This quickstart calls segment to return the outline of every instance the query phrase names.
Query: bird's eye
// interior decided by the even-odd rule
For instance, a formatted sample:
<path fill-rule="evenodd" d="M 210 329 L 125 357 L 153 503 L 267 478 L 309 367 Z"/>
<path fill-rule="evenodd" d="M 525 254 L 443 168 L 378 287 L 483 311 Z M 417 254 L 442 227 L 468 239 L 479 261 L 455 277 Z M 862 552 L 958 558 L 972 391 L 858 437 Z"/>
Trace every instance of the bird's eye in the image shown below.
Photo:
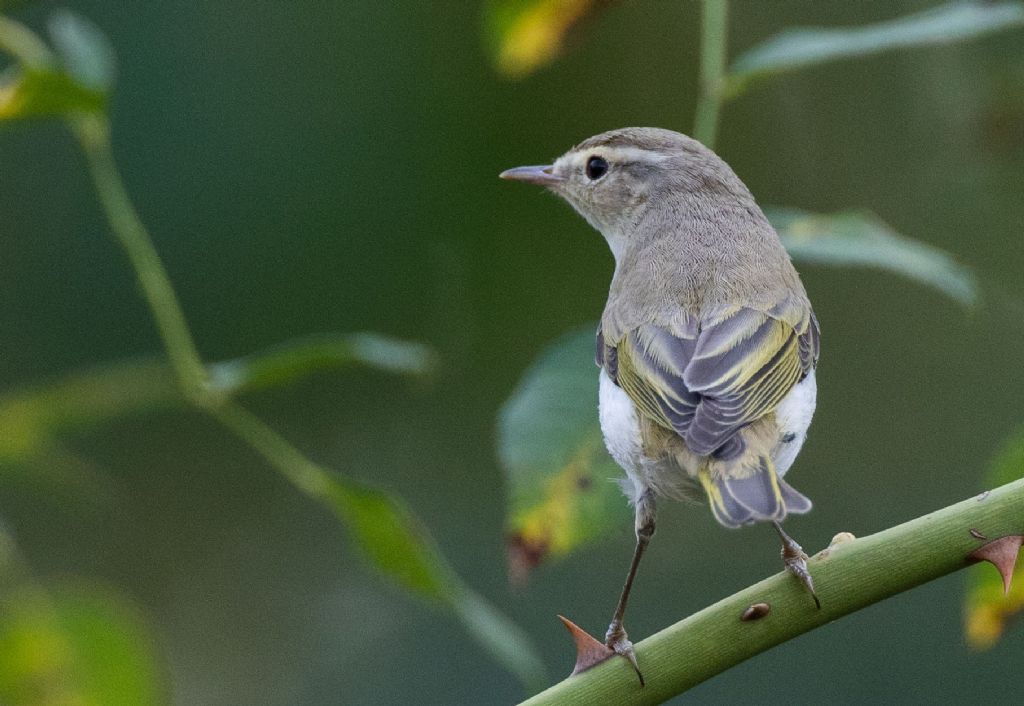
<path fill-rule="evenodd" d="M 609 166 L 607 162 L 604 158 L 597 156 L 593 156 L 589 158 L 586 167 L 586 174 L 589 179 L 596 180 L 602 177 L 608 170 Z"/>

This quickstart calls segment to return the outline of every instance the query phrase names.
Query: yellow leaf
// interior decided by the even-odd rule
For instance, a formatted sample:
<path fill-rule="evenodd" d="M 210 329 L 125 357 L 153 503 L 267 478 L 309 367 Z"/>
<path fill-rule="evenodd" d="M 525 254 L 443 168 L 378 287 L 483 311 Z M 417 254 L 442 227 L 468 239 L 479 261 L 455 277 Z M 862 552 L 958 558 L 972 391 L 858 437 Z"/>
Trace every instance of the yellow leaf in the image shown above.
<path fill-rule="evenodd" d="M 512 526 L 516 528 L 515 540 L 525 546 L 535 548 L 546 554 L 557 556 L 566 554 L 581 541 L 578 522 L 579 506 L 591 485 L 589 466 L 593 464 L 595 456 L 604 453 L 599 436 L 593 442 L 582 447 L 573 459 L 544 482 L 543 500 L 512 519 Z"/>
<path fill-rule="evenodd" d="M 964 629 L 966 640 L 971 647 L 978 649 L 986 649 L 992 647 L 999 640 L 1011 619 L 1024 609 L 1024 566 L 1018 564 L 1009 593 L 1004 596 L 1002 580 L 996 571 L 990 566 L 982 566 L 971 568 L 970 587 L 966 600 Z"/>
<path fill-rule="evenodd" d="M 520 78 L 553 61 L 561 51 L 566 37 L 580 22 L 602 5 L 608 4 L 608 0 L 504 0 L 492 4 L 489 10 L 489 22 L 496 37 L 495 48 L 497 69 L 504 75 L 514 78 Z"/>
<path fill-rule="evenodd" d="M 598 422 L 598 374 L 593 362 L 595 325 L 571 332 L 550 346 L 523 376 L 512 396 L 503 405 L 498 424 L 498 451 L 509 489 L 506 530 L 510 576 L 515 582 L 525 580 L 530 570 L 549 558 L 558 558 L 627 525 L 631 512 L 616 481 L 623 473 L 605 450 Z"/>
<path fill-rule="evenodd" d="M 977 649 L 991 648 L 999 640 L 1012 619 L 1024 610 L 1024 562 L 1018 561 L 1012 575 L 1009 591 L 1004 595 L 1003 577 L 993 566 L 983 564 L 970 568 L 968 576 L 968 585 L 964 602 L 964 623 L 965 639 L 970 646 Z M 986 487 L 996 487 L 1020 478 L 1024 473 L 1024 427 L 1009 437 L 995 457 L 986 476 Z"/>

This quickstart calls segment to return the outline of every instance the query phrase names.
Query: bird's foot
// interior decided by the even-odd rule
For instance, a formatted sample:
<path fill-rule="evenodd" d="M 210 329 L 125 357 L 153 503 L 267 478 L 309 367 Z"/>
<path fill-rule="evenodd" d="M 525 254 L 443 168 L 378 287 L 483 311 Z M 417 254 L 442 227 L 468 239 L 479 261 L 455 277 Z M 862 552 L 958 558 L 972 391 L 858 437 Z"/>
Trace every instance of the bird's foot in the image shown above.
<path fill-rule="evenodd" d="M 617 654 L 628 660 L 636 673 L 642 688 L 645 684 L 645 680 L 638 666 L 633 644 L 628 638 L 627 634 L 621 623 L 617 621 L 613 621 L 610 625 L 606 634 L 605 645 Z"/>
<path fill-rule="evenodd" d="M 786 570 L 798 578 L 813 598 L 817 608 L 821 609 L 821 603 L 816 594 L 812 577 L 809 571 L 807 563 L 808 556 L 799 544 L 783 531 L 777 523 L 776 526 L 782 542 L 781 556 Z"/>

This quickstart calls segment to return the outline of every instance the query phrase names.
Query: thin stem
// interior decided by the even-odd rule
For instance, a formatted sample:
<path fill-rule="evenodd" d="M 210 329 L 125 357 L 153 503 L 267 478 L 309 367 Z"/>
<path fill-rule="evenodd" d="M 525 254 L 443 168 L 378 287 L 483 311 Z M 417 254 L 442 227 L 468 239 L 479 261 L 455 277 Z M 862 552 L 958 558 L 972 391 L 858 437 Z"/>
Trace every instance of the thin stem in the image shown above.
<path fill-rule="evenodd" d="M 659 704 L 768 649 L 865 607 L 962 568 L 971 563 L 970 554 L 989 540 L 976 538 L 979 534 L 991 539 L 1024 533 L 1024 478 L 876 534 L 837 544 L 810 558 L 809 566 L 818 584 L 823 606 L 819 611 L 810 606 L 802 587 L 788 571 L 772 576 L 685 619 L 634 645 L 637 657 L 647 681 L 641 690 L 625 660 L 612 659 L 559 683 L 523 703 L 532 706 L 579 706 L 601 702 L 634 706 Z M 769 603 L 770 612 L 758 620 L 744 621 L 739 618 L 753 603 Z"/>
<path fill-rule="evenodd" d="M 230 401 L 226 401 L 207 409 L 215 418 L 253 449 L 295 486 L 310 496 L 321 500 L 330 482 L 327 472 L 321 467 L 307 458 L 274 430 L 246 409 Z"/>
<path fill-rule="evenodd" d="M 722 93 L 726 64 L 728 11 L 727 0 L 702 0 L 702 15 L 700 67 L 700 91 L 696 112 L 694 128 L 694 137 L 709 148 L 714 149 L 723 97 Z"/>
<path fill-rule="evenodd" d="M 206 385 L 206 372 L 175 292 L 149 235 L 130 201 L 112 154 L 109 125 L 105 115 L 90 114 L 75 116 L 69 122 L 84 152 L 91 176 L 112 231 L 128 255 L 144 295 L 154 317 L 166 351 L 186 397 L 199 404 L 210 403 L 212 395 Z"/>

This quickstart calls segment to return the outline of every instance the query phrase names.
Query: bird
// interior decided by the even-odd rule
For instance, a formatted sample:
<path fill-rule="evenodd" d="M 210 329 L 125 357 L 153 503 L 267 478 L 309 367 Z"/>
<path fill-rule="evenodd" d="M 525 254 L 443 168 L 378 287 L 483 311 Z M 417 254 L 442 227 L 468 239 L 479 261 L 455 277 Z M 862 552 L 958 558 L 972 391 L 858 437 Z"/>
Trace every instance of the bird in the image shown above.
<path fill-rule="evenodd" d="M 779 238 L 748 188 L 720 157 L 694 138 L 667 129 L 631 127 L 605 132 L 586 139 L 548 165 L 518 167 L 501 172 L 500 178 L 543 186 L 569 203 L 607 242 L 615 261 L 608 297 L 596 335 L 596 364 L 600 368 L 598 416 L 606 447 L 625 475 L 620 484 L 634 510 L 635 548 L 629 570 L 605 638 L 606 647 L 629 660 L 642 685 L 644 680 L 623 621 L 636 570 L 655 530 L 657 498 L 705 497 L 714 518 L 728 529 L 768 522 L 779 536 L 784 567 L 801 581 L 820 608 L 804 551 L 780 526 L 788 515 L 809 512 L 813 503 L 783 479 L 804 443 L 816 404 L 816 370 L 820 346 L 820 328 L 803 284 Z"/>

